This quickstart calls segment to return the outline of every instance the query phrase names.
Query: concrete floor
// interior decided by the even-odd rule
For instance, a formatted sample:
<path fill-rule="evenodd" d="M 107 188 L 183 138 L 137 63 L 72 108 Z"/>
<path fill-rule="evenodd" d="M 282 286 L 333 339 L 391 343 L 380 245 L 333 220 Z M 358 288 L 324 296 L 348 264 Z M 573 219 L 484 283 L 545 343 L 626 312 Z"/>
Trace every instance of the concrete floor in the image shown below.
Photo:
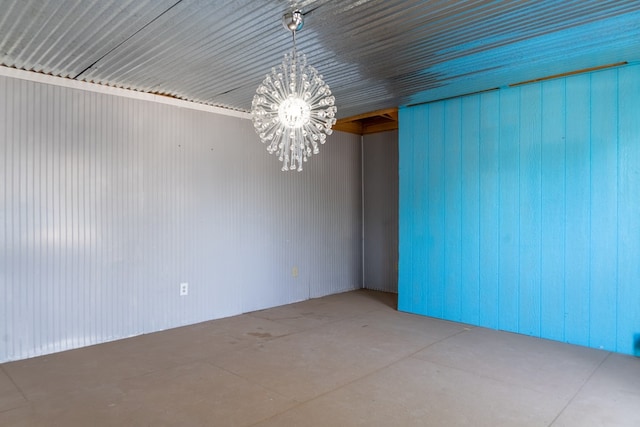
<path fill-rule="evenodd" d="M 0 365 L 0 426 L 502 426 L 640 426 L 640 359 L 632 357 L 396 312 L 394 295 L 371 291 L 356 291 L 81 349 Z"/>

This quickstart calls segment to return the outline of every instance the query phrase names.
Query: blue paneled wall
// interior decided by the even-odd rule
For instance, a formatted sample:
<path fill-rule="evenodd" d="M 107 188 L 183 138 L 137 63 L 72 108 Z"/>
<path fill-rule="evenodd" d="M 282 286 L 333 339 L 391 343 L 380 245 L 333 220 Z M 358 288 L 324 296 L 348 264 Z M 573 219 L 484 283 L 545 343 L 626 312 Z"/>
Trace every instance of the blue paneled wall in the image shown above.
<path fill-rule="evenodd" d="M 399 164 L 399 310 L 630 354 L 639 352 L 640 342 L 640 66 L 634 65 L 400 109 Z"/>

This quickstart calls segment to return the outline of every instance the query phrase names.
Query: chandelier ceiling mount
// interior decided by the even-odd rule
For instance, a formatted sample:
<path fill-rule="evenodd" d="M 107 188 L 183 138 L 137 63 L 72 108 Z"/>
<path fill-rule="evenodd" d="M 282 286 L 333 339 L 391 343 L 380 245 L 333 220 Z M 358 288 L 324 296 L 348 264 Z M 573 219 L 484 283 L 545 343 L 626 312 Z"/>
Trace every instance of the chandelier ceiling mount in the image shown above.
<path fill-rule="evenodd" d="M 284 14 L 282 20 L 283 26 L 288 30 L 292 32 L 294 37 L 296 32 L 302 30 L 304 23 L 304 16 L 300 10 L 296 10 Z"/>

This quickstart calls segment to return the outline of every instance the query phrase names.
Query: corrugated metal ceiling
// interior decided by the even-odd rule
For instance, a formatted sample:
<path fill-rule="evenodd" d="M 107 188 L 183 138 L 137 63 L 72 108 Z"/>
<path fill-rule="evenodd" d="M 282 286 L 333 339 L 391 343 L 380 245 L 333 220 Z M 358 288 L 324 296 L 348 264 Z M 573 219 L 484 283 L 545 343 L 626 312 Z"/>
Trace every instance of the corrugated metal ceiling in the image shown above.
<path fill-rule="evenodd" d="M 640 1 L 563 0 L 495 1 L 306 0 L 295 3 L 305 14 L 305 26 L 297 36 L 298 48 L 306 53 L 310 63 L 322 73 L 337 98 L 339 118 L 370 111 L 445 98 L 608 63 L 640 61 Z M 5 66 L 169 96 L 239 110 L 248 111 L 256 88 L 269 70 L 291 46 L 291 36 L 281 25 L 281 15 L 291 9 L 292 2 L 273 0 L 118 0 L 1 0 L 0 61 Z"/>

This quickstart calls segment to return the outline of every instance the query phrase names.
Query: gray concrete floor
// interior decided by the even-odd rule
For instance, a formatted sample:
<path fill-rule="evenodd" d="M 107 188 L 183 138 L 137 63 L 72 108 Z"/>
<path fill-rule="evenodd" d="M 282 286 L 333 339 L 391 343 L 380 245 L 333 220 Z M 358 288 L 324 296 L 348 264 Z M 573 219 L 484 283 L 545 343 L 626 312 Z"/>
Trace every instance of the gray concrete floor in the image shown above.
<path fill-rule="evenodd" d="M 0 426 L 386 426 L 640 426 L 640 359 L 633 357 L 397 312 L 395 295 L 371 291 L 356 291 L 71 351 L 0 365 Z"/>

